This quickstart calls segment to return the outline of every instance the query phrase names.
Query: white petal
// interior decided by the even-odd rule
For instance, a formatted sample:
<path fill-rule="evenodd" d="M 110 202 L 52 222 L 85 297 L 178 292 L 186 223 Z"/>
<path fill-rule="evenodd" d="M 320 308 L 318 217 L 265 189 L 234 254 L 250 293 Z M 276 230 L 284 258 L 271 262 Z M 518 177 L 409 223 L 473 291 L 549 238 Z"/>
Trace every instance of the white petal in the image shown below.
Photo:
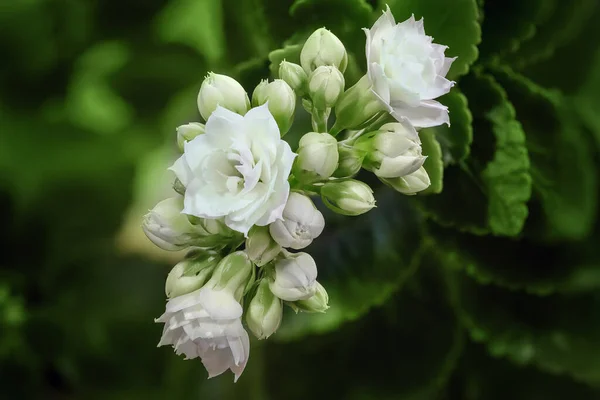
<path fill-rule="evenodd" d="M 435 77 L 433 86 L 428 89 L 422 93 L 422 100 L 431 100 L 448 93 L 453 86 L 454 86 L 454 82 L 447 79 L 440 75 Z"/>
<path fill-rule="evenodd" d="M 389 105 L 390 103 L 390 90 L 389 83 L 382 68 L 380 64 L 376 63 L 370 63 L 368 71 L 370 80 L 373 86 L 373 90 L 375 93 L 381 100 L 384 104 Z"/>
<path fill-rule="evenodd" d="M 181 182 L 186 187 L 193 178 L 192 172 L 186 160 L 184 153 L 182 156 L 178 158 L 172 166 L 167 169 L 174 172 L 176 176 Z"/>
<path fill-rule="evenodd" d="M 247 135 L 251 136 L 252 141 L 258 141 L 264 144 L 271 144 L 276 145 L 280 140 L 280 132 L 277 124 L 273 116 L 269 110 L 268 102 L 260 106 L 252 109 L 244 116 L 244 126 L 246 134 Z"/>
<path fill-rule="evenodd" d="M 445 77 L 447 74 L 452 64 L 456 59 L 458 57 L 451 57 L 453 58 L 446 57 L 444 58 L 444 62 L 443 64 L 438 71 L 438 75 Z"/>
<path fill-rule="evenodd" d="M 219 291 L 206 288 L 199 289 L 198 299 L 203 308 L 208 312 L 211 318 L 216 320 L 227 319 L 233 319 L 241 317 L 242 313 L 242 307 L 235 299 L 232 294 L 226 291 Z"/>
<path fill-rule="evenodd" d="M 394 111 L 390 114 L 399 121 L 404 118 L 408 119 L 414 126 L 418 128 L 438 126 L 445 123 L 449 126 L 450 125 L 447 107 L 436 101 L 430 100 L 422 102 L 420 106 L 416 107 L 410 107 L 403 103 L 393 104 Z"/>

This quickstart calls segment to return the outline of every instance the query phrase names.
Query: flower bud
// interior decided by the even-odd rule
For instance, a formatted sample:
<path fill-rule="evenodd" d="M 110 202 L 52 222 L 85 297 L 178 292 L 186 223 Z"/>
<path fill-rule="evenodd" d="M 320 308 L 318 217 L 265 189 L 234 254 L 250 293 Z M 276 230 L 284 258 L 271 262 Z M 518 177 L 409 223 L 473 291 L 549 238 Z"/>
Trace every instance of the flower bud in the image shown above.
<path fill-rule="evenodd" d="M 199 135 L 204 134 L 205 130 L 205 125 L 197 122 L 193 122 L 183 125 L 179 126 L 176 130 L 177 134 L 177 142 L 179 150 L 183 153 L 185 142 L 190 141 Z"/>
<path fill-rule="evenodd" d="M 364 128 L 383 112 L 389 111 L 386 106 L 373 92 L 371 84 L 367 75 L 364 75 L 356 84 L 340 95 L 335 110 L 336 120 L 330 131 L 333 136 L 344 129 L 352 129 L 356 130 Z"/>
<path fill-rule="evenodd" d="M 158 203 L 144 218 L 142 227 L 147 237 L 157 246 L 165 250 L 174 251 L 181 250 L 190 246 L 199 235 L 187 218 L 187 215 L 180 213 L 183 209 L 183 197 L 172 197 L 164 200 Z"/>
<path fill-rule="evenodd" d="M 270 83 L 265 80 L 261 81 L 253 93 L 252 98 L 252 104 L 255 108 L 268 102 L 268 107 L 279 127 L 281 136 L 287 133 L 293 122 L 295 111 L 296 99 L 296 95 L 290 86 L 283 79 L 276 79 Z"/>
<path fill-rule="evenodd" d="M 274 334 L 280 325 L 282 319 L 283 311 L 282 301 L 272 293 L 269 287 L 269 283 L 267 279 L 262 279 L 259 284 L 256 293 L 250 302 L 249 306 L 246 313 L 246 321 L 249 328 L 258 339 L 265 339 Z"/>
<path fill-rule="evenodd" d="M 333 107 L 337 102 L 344 89 L 345 82 L 343 74 L 336 67 L 330 66 L 320 66 L 309 75 L 308 91 L 313 103 L 313 107 L 319 110 L 324 110 Z"/>
<path fill-rule="evenodd" d="M 301 96 L 305 93 L 308 80 L 308 76 L 306 72 L 300 65 L 293 63 L 288 62 L 284 60 L 280 63 L 279 70 L 279 77 L 284 81 L 300 96 Z"/>
<path fill-rule="evenodd" d="M 325 223 L 323 215 L 318 211 L 310 198 L 302 194 L 295 192 L 291 192 L 289 196 L 282 215 L 283 220 L 277 220 L 268 226 L 272 238 L 281 246 L 296 249 L 301 249 L 307 246 L 317 237 L 322 233 Z"/>
<path fill-rule="evenodd" d="M 331 176 L 338 166 L 338 161 L 339 157 L 337 140 L 332 136 L 327 133 L 310 132 L 302 136 L 299 142 L 298 155 L 293 166 L 293 173 L 300 181 L 308 183 L 324 180 Z"/>
<path fill-rule="evenodd" d="M 350 178 L 356 175 L 360 170 L 366 153 L 364 151 L 348 145 L 340 143 L 338 146 L 339 160 L 338 167 L 333 174 L 334 177 L 339 178 Z"/>
<path fill-rule="evenodd" d="M 200 113 L 206 121 L 218 105 L 239 114 L 244 115 L 250 108 L 250 102 L 247 94 L 242 86 L 234 79 L 228 76 L 213 73 L 209 73 L 202 83 L 198 96 L 197 102 Z"/>
<path fill-rule="evenodd" d="M 401 193 L 408 195 L 413 195 L 428 188 L 431 184 L 430 179 L 424 167 L 420 167 L 419 169 L 411 174 L 401 177 L 389 179 L 380 178 L 384 183 Z"/>
<path fill-rule="evenodd" d="M 335 35 L 325 28 L 320 28 L 315 31 L 306 41 L 301 51 L 300 57 L 302 68 L 308 73 L 312 72 L 320 66 L 333 66 L 344 72 L 348 63 L 348 58 L 346 50 L 343 44 Z"/>
<path fill-rule="evenodd" d="M 281 246 L 271 237 L 268 226 L 254 226 L 250 231 L 246 240 L 246 252 L 251 260 L 258 266 L 260 267 L 272 261 L 281 251 Z"/>
<path fill-rule="evenodd" d="M 177 264 L 175 266 L 167 276 L 165 287 L 165 291 L 168 298 L 180 296 L 201 288 L 208 279 L 221 258 L 218 254 L 205 252 L 190 252 L 193 253 Z"/>
<path fill-rule="evenodd" d="M 317 268 L 314 260 L 309 254 L 301 252 L 302 253 L 289 254 L 288 258 L 279 260 L 275 265 L 275 279 L 269 282 L 269 287 L 272 293 L 279 298 L 286 301 L 293 301 L 307 299 L 315 294 L 317 287 L 316 279 L 317 277 Z"/>
<path fill-rule="evenodd" d="M 322 199 L 327 207 L 336 212 L 343 215 L 354 216 L 362 214 L 372 209 L 375 205 L 375 201 L 372 189 L 366 184 L 358 180 L 351 179 L 347 180 L 327 182 L 321 189 L 321 193 Z"/>
<path fill-rule="evenodd" d="M 412 173 L 419 169 L 423 164 L 426 158 L 422 154 L 420 140 L 414 127 L 408 122 L 403 122 L 391 123 L 383 125 L 380 130 L 373 132 L 359 138 L 354 146 L 365 151 L 367 155 L 363 164 L 364 168 L 371 171 L 381 178 L 394 178 L 404 176 Z"/>
<path fill-rule="evenodd" d="M 316 293 L 311 297 L 305 300 L 299 300 L 293 304 L 300 310 L 307 312 L 316 312 L 323 313 L 329 308 L 328 304 L 329 298 L 328 294 L 324 287 L 318 282 L 316 282 Z"/>
<path fill-rule="evenodd" d="M 249 282 L 253 277 L 254 267 L 247 254 L 243 251 L 238 251 L 228 255 L 220 261 L 215 269 L 211 278 L 206 284 L 206 287 L 219 290 L 225 289 L 231 292 L 239 303 Z"/>

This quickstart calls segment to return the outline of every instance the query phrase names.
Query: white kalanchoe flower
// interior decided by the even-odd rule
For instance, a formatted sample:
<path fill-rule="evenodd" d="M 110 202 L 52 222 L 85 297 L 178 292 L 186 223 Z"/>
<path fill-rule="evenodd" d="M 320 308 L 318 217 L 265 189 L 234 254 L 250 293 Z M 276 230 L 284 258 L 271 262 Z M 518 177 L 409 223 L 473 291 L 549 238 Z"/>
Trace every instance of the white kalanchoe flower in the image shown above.
<path fill-rule="evenodd" d="M 249 305 L 246 315 L 246 321 L 253 334 L 259 339 L 265 339 L 272 335 L 280 326 L 282 319 L 283 309 L 282 300 L 275 296 L 269 288 L 269 283 L 267 279 L 262 279 L 259 284 L 256 292 Z"/>
<path fill-rule="evenodd" d="M 375 207 L 375 201 L 372 190 L 366 183 L 352 179 L 348 179 L 341 181 L 334 181 L 326 183 L 321 189 L 321 196 L 323 201 L 326 206 L 335 212 L 343 215 L 352 216 L 356 216 L 367 212 Z"/>
<path fill-rule="evenodd" d="M 183 197 L 178 196 L 166 199 L 158 203 L 143 219 L 142 227 L 147 237 L 156 245 L 162 249 L 170 251 L 176 251 L 181 250 L 193 245 L 194 240 L 199 236 L 198 232 L 190 222 L 185 214 L 182 214 L 183 206 Z"/>
<path fill-rule="evenodd" d="M 358 148 L 363 150 L 367 153 L 363 167 L 371 171 L 381 178 L 394 178 L 404 176 L 413 173 L 422 166 L 426 158 L 422 155 L 421 142 L 415 129 L 411 124 L 406 121 L 401 122 L 385 124 L 378 131 L 372 132 L 359 138 L 355 145 Z"/>
<path fill-rule="evenodd" d="M 272 261 L 282 250 L 282 246 L 275 241 L 271 236 L 269 232 L 269 227 L 263 227 L 255 226 L 250 231 L 246 240 L 245 246 L 245 250 L 249 257 L 256 265 L 260 267 Z"/>
<path fill-rule="evenodd" d="M 201 288 L 209 278 L 213 270 L 222 258 L 218 254 L 210 252 L 200 252 L 192 251 L 186 258 L 177 264 L 175 266 L 168 275 L 165 284 L 165 292 L 168 299 L 186 294 Z"/>
<path fill-rule="evenodd" d="M 242 325 L 241 318 L 243 310 L 239 302 L 252 271 L 252 264 L 244 252 L 235 252 L 224 258 L 216 268 L 211 278 L 202 288 L 187 294 L 169 300 L 164 314 L 155 321 L 165 323 L 159 346 L 172 345 L 178 355 L 183 354 L 189 359 L 200 357 L 210 377 L 217 376 L 229 369 L 234 373 L 236 382 L 244 369 L 249 358 L 249 337 Z"/>
<path fill-rule="evenodd" d="M 194 122 L 191 123 L 185 124 L 180 126 L 176 128 L 177 136 L 177 143 L 179 150 L 183 152 L 185 143 L 186 142 L 191 140 L 197 136 L 205 132 L 205 125 L 200 123 Z"/>
<path fill-rule="evenodd" d="M 287 133 L 293 122 L 295 111 L 296 95 L 291 87 L 283 79 L 275 79 L 272 83 L 265 80 L 261 81 L 255 90 L 252 96 L 252 105 L 255 107 L 268 103 L 268 107 L 279 127 L 281 136 Z"/>
<path fill-rule="evenodd" d="M 329 307 L 328 303 L 329 301 L 329 297 L 327 292 L 323 286 L 318 282 L 316 283 L 317 287 L 316 292 L 314 295 L 307 299 L 294 302 L 293 305 L 299 310 L 306 312 L 317 313 L 315 312 L 324 313 Z"/>
<path fill-rule="evenodd" d="M 278 73 L 280 78 L 286 82 L 297 94 L 301 96 L 305 93 L 308 80 L 308 76 L 306 72 L 300 65 L 294 63 L 288 62 L 284 60 L 280 64 Z"/>
<path fill-rule="evenodd" d="M 414 15 L 404 22 L 396 24 L 389 7 L 369 30 L 365 29 L 366 35 L 366 50 L 368 74 L 374 92 L 387 107 L 388 111 L 397 119 L 406 118 L 416 127 L 430 127 L 449 123 L 448 111 L 446 107 L 434 99 L 449 92 L 454 83 L 445 78 L 454 58 L 445 57 L 446 46 L 433 43 L 433 38 L 425 34 L 423 20 L 416 21 Z"/>
<path fill-rule="evenodd" d="M 271 292 L 281 299 L 287 301 L 294 301 L 308 299 L 316 293 L 317 287 L 317 269 L 316 264 L 312 257 L 306 253 L 301 252 L 296 254 L 289 253 L 287 257 L 278 261 L 275 265 L 275 279 L 270 281 L 269 286 Z"/>
<path fill-rule="evenodd" d="M 390 179 L 380 178 L 384 183 L 401 193 L 408 195 L 413 195 L 426 189 L 431 185 L 430 179 L 428 173 L 423 166 L 411 174 L 402 177 Z"/>
<path fill-rule="evenodd" d="M 282 219 L 274 222 L 269 226 L 270 234 L 275 241 L 284 247 L 295 249 L 301 249 L 307 246 L 317 237 L 322 233 L 325 223 L 322 213 L 318 211 L 310 198 L 302 194 L 295 192 L 291 192 L 283 212 Z"/>
<path fill-rule="evenodd" d="M 288 179 L 295 155 L 288 144 L 280 138 L 279 129 L 267 106 L 252 108 L 245 117 L 218 106 L 206 123 L 205 133 L 186 143 L 184 153 L 171 168 L 186 189 L 184 197 L 184 213 L 201 218 L 212 219 L 223 218 L 224 223 L 233 230 L 246 234 L 253 225 L 265 226 L 281 218 L 290 190 Z"/>
<path fill-rule="evenodd" d="M 320 66 L 334 66 L 343 73 L 346 69 L 348 61 L 347 53 L 343 44 L 335 35 L 325 28 L 321 28 L 314 31 L 306 41 L 301 51 L 300 57 L 302 68 L 309 74 Z"/>
<path fill-rule="evenodd" d="M 315 109 L 322 110 L 333 107 L 344 90 L 345 82 L 343 74 L 335 66 L 318 66 L 310 75 L 308 79 L 308 92 L 312 100 L 312 103 Z"/>
<path fill-rule="evenodd" d="M 208 120 L 210 116 L 219 106 L 241 115 L 244 115 L 250 108 L 250 101 L 246 92 L 242 86 L 234 79 L 226 75 L 216 74 L 211 72 L 204 80 L 200 89 L 197 100 L 199 111 L 204 119 Z"/>
<path fill-rule="evenodd" d="M 339 159 L 338 150 L 338 142 L 334 137 L 326 133 L 309 132 L 300 138 L 298 152 L 298 157 L 293 167 L 294 174 L 300 181 L 307 182 L 312 182 L 324 180 L 330 177 L 337 168 Z"/>

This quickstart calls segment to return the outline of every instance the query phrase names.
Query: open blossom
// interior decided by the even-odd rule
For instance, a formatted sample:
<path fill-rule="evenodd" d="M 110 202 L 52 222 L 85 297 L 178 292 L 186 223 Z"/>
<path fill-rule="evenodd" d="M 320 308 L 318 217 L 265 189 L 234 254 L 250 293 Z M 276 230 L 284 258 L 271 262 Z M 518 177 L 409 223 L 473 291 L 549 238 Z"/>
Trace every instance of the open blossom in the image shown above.
<path fill-rule="evenodd" d="M 242 116 L 219 106 L 209 117 L 205 127 L 205 133 L 196 137 L 185 144 L 184 153 L 171 168 L 181 182 L 186 187 L 183 213 L 207 219 L 224 218 L 224 223 L 232 229 L 246 234 L 253 225 L 265 226 L 281 218 L 290 190 L 288 179 L 295 155 L 288 144 L 280 138 L 279 129 L 266 104 L 252 109 Z"/>
<path fill-rule="evenodd" d="M 158 346 L 172 345 L 178 355 L 184 354 L 189 359 L 200 357 L 209 374 L 209 378 L 219 375 L 229 369 L 234 373 L 236 382 L 242 373 L 248 360 L 250 347 L 248 334 L 244 329 L 241 322 L 242 308 L 231 292 L 204 287 L 188 294 L 171 299 L 167 304 L 165 313 L 155 321 L 165 323 L 162 337 Z"/>
<path fill-rule="evenodd" d="M 447 47 L 433 43 L 433 38 L 424 33 L 423 19 L 416 21 L 413 15 L 403 23 L 396 24 L 389 7 L 369 30 L 365 29 L 366 35 L 366 53 L 368 64 L 368 75 L 373 91 L 387 107 L 389 112 L 397 119 L 406 118 L 416 127 L 430 127 L 445 123 L 449 125 L 448 108 L 433 99 L 447 93 L 455 83 L 445 78 L 454 58 L 445 57 L 444 53 Z"/>

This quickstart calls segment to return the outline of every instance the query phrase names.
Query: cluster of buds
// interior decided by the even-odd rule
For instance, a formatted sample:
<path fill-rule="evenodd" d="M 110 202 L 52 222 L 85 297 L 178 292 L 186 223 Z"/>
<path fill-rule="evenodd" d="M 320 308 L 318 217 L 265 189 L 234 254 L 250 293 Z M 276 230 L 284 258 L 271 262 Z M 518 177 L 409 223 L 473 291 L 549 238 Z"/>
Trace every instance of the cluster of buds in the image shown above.
<path fill-rule="evenodd" d="M 182 155 L 170 168 L 176 176 L 173 186 L 178 195 L 161 202 L 145 216 L 143 228 L 149 239 L 161 248 L 171 251 L 188 249 L 188 253 L 167 276 L 165 290 L 168 301 L 165 312 L 157 321 L 165 324 L 160 345 L 169 345 L 188 358 L 201 358 L 211 377 L 230 369 L 238 379 L 246 364 L 250 350 L 249 336 L 244 326 L 258 339 L 265 339 L 274 334 L 282 323 L 284 304 L 299 312 L 326 312 L 329 300 L 327 291 L 317 280 L 317 263 L 304 251 L 324 230 L 325 220 L 310 196 L 319 196 L 326 207 L 341 215 L 354 216 L 366 213 L 376 205 L 371 186 L 355 178 L 361 169 L 371 172 L 385 184 L 404 194 L 416 194 L 430 185 L 417 128 L 447 122 L 447 109 L 432 99 L 448 91 L 453 83 L 443 78 L 453 60 L 443 57 L 443 46 L 436 45 L 424 34 L 422 22 L 411 19 L 396 26 L 389 9 L 367 34 L 368 73 L 346 90 L 344 74 L 349 60 L 343 42 L 325 28 L 318 29 L 304 42 L 298 64 L 283 60 L 279 66 L 277 79 L 260 81 L 250 96 L 236 80 L 228 76 L 210 73 L 203 82 L 198 95 L 198 109 L 205 122 L 191 122 L 177 128 L 177 143 Z M 298 97 L 312 119 L 312 131 L 302 135 L 295 153 L 283 138 L 293 125 Z M 395 67 L 394 62 L 420 45 L 420 50 Z M 403 46 L 390 46 L 396 40 L 403 40 Z M 328 121 L 335 114 L 335 123 L 330 127 Z M 413 71 L 428 71 L 420 77 Z"/>

